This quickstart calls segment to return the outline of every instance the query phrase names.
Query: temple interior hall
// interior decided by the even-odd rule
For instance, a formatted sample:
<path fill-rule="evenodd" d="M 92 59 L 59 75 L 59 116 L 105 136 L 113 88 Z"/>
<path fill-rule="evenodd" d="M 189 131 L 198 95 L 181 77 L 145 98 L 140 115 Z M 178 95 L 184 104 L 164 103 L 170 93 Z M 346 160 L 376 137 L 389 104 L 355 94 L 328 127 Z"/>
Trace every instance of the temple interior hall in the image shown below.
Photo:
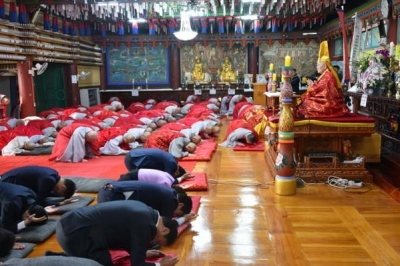
<path fill-rule="evenodd" d="M 9 230 L 5 222 L 14 219 L 11 245 L 6 252 L 0 251 L 0 265 L 53 265 L 57 258 L 76 259 L 76 265 L 154 265 L 159 266 L 182 265 L 260 265 L 361 266 L 400 265 L 400 19 L 400 0 L 347 1 L 343 0 L 175 0 L 54 0 L 48 1 L 0 0 L 0 250 Z M 155 169 L 170 178 L 169 183 L 152 184 L 173 193 L 174 212 L 170 214 L 177 231 L 176 239 L 168 246 L 158 238 L 165 221 L 152 221 L 150 238 L 145 249 L 132 238 L 119 235 L 115 239 L 128 239 L 129 245 L 115 240 L 108 242 L 101 232 L 89 237 L 91 226 L 85 224 L 88 245 L 75 253 L 73 245 L 66 249 L 61 222 L 69 214 L 104 206 L 99 191 L 113 192 L 126 178 L 141 182 L 139 162 L 133 162 L 134 152 L 160 149 L 171 157 L 181 171 L 158 168 L 168 159 L 155 163 Z M 57 172 L 57 181 L 68 179 L 75 183 L 75 193 L 67 196 L 56 184 L 46 198 L 46 221 L 42 224 L 24 214 L 28 200 L 21 194 L 10 200 L 5 178 L 10 171 L 24 167 L 51 168 Z M 142 192 L 132 189 L 119 193 L 119 200 L 129 201 Z M 111 223 L 139 230 L 119 217 L 108 217 Z M 190 198 L 190 209 L 183 212 L 181 194 Z M 108 250 L 105 255 L 92 255 L 90 248 Z M 112 235 L 101 221 L 97 220 L 106 236 Z M 40 193 L 31 188 L 36 205 Z M 164 217 L 160 209 L 148 204 L 159 215 Z M 80 239 L 76 245 L 85 246 L 86 239 Z M 41 177 L 32 172 L 31 180 Z M 81 262 L 78 257 L 93 260 Z M 17 213 L 11 218 L 10 208 Z M 15 181 L 12 186 L 22 187 Z"/>

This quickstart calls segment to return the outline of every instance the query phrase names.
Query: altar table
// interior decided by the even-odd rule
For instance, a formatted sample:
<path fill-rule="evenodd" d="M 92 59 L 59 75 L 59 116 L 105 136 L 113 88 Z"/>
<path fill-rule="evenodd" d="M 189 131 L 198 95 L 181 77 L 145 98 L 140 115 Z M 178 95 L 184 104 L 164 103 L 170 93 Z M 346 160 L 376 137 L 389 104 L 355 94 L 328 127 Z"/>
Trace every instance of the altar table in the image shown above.
<path fill-rule="evenodd" d="M 296 172 L 296 176 L 301 178 L 307 182 L 325 182 L 329 176 L 335 176 L 347 179 L 360 179 L 364 182 L 372 183 L 372 176 L 365 167 L 365 159 L 361 160 L 356 160 L 345 158 L 343 142 L 350 143 L 363 137 L 370 137 L 375 131 L 375 121 L 374 119 L 354 114 L 349 114 L 344 117 L 295 120 L 294 125 L 295 141 L 293 153 L 297 164 Z M 278 134 L 279 116 L 270 116 L 268 129 L 266 133 L 265 150 L 265 157 L 271 175 L 275 177 L 275 164 L 278 141 Z"/>

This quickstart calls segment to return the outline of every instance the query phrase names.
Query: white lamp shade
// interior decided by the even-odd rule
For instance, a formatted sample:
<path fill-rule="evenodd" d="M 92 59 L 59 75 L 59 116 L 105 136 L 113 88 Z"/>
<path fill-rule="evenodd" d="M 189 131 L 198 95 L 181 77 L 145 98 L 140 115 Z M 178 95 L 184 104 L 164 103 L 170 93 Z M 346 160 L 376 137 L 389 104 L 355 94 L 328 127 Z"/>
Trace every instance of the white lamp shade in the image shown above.
<path fill-rule="evenodd" d="M 175 37 L 179 39 L 179 40 L 186 41 L 194 39 L 198 34 L 197 32 L 192 30 L 190 23 L 190 18 L 188 12 L 184 11 L 182 12 L 181 13 L 181 21 L 180 30 L 176 32 L 174 32 Z"/>

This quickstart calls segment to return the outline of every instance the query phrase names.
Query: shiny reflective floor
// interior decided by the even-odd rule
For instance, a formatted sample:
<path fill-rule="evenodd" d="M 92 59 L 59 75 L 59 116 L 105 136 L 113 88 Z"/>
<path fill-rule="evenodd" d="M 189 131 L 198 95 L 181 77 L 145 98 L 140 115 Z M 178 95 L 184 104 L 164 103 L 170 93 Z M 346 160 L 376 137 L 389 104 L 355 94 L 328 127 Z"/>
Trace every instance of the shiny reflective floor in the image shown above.
<path fill-rule="evenodd" d="M 280 196 L 274 193 L 273 177 L 266 174 L 263 152 L 236 152 L 228 148 L 219 147 L 210 162 L 198 162 L 194 172 L 206 171 L 209 181 L 209 190 L 205 192 L 191 193 L 202 196 L 199 217 L 192 222 L 191 228 L 184 232 L 173 245 L 161 250 L 176 253 L 180 259 L 179 265 L 280 265 L 284 266 L 301 265 L 322 265 L 326 266 L 345 265 L 400 265 L 400 204 L 376 186 L 372 185 L 368 188 L 347 191 L 322 184 L 307 184 L 302 188 L 298 188 L 295 196 Z M 40 256 L 47 250 L 60 251 L 54 236 L 34 250 L 30 257 Z M 224 138 L 227 120 L 224 120 L 225 125 L 220 135 L 220 139 Z"/>

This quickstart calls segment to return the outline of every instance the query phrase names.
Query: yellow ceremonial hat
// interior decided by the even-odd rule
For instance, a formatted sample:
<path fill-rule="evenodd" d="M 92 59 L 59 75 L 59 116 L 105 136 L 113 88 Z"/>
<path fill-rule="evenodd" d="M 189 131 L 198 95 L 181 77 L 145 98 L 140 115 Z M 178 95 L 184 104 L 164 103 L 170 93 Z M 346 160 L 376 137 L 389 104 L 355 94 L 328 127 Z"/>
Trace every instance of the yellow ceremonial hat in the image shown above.
<path fill-rule="evenodd" d="M 326 41 L 324 41 L 320 43 L 319 55 L 318 62 L 326 62 L 330 63 L 329 55 L 328 42 Z"/>

